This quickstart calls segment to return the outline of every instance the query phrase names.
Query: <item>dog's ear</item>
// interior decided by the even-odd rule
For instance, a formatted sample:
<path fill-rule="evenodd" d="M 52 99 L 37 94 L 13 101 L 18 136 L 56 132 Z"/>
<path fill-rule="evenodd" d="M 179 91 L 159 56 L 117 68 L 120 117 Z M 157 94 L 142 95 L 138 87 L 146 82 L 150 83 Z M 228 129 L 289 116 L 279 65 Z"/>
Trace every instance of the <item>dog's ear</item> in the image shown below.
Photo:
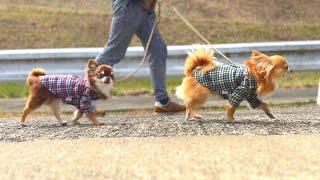
<path fill-rule="evenodd" d="M 87 64 L 87 67 L 86 72 L 89 79 L 95 75 L 95 71 L 96 69 L 99 65 L 95 60 L 91 59 L 90 58 Z"/>
<path fill-rule="evenodd" d="M 258 56 L 262 54 L 264 54 L 256 50 L 253 50 L 251 54 L 252 54 L 252 57 Z"/>
<path fill-rule="evenodd" d="M 269 56 L 256 50 L 253 50 L 252 53 L 252 57 L 269 57 Z"/>
<path fill-rule="evenodd" d="M 99 65 L 94 59 L 89 59 L 87 66 L 87 68 L 91 70 L 95 70 Z"/>
<path fill-rule="evenodd" d="M 271 60 L 269 59 L 271 58 L 267 55 L 255 50 L 252 51 L 252 55 L 251 59 L 257 63 L 261 61 Z"/>

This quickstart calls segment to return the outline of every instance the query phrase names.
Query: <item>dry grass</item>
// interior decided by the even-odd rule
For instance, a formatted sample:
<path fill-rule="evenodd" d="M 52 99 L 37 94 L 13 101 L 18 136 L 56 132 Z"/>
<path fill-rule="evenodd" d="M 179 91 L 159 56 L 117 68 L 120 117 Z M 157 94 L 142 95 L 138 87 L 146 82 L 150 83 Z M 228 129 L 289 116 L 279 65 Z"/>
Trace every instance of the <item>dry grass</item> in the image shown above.
<path fill-rule="evenodd" d="M 245 179 L 268 178 L 277 179 L 298 178 L 316 179 L 320 177 L 320 153 L 319 136 L 307 135 L 290 135 L 286 136 L 239 136 L 187 137 L 165 138 L 131 138 L 109 139 L 88 139 L 53 141 L 43 140 L 31 142 L 9 143 L 1 142 L 0 158 L 3 162 L 0 166 L 0 175 L 1 179 L 82 179 L 92 178 L 103 179 L 109 178 L 122 179 L 166 179 L 170 178 L 177 179 Z"/>
<path fill-rule="evenodd" d="M 297 40 L 316 39 L 320 39 L 320 12 L 318 9 L 319 5 L 317 0 L 275 0 L 265 1 L 253 0 L 249 1 L 241 0 L 214 0 L 210 1 L 204 0 L 188 0 L 182 1 L 174 0 L 172 1 L 162 1 L 162 20 L 160 25 L 161 31 L 168 44 L 191 44 L 199 42 L 199 38 L 190 31 L 172 11 L 169 5 L 171 4 L 177 6 L 182 13 L 213 43 L 249 42 L 256 41 Z M 0 20 L 0 49 L 33 48 L 83 47 L 102 47 L 106 42 L 106 38 L 109 30 L 111 14 L 111 0 L 72 0 L 68 1 L 62 0 L 2 0 L 0 3 L 0 11 L 1 15 Z M 136 38 L 132 41 L 132 45 L 140 45 L 140 41 Z"/>

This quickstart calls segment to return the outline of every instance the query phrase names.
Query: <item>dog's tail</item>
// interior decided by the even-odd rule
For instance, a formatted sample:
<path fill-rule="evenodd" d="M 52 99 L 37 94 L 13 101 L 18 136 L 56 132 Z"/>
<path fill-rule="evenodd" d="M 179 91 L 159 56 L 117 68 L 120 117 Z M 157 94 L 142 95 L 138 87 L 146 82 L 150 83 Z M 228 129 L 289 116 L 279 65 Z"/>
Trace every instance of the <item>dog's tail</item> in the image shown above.
<path fill-rule="evenodd" d="M 189 93 L 192 89 L 197 88 L 201 88 L 201 85 L 199 85 L 193 75 L 193 70 L 198 67 L 200 67 L 203 73 L 205 73 L 213 68 L 218 64 L 214 56 L 214 52 L 210 49 L 198 48 L 198 49 L 193 51 L 189 53 L 188 54 L 184 68 L 184 75 L 186 76 L 183 80 L 181 85 L 176 88 L 176 93 L 175 93 L 178 98 L 184 100 L 185 102 L 188 98 L 187 97 L 187 90 Z"/>
<path fill-rule="evenodd" d="M 213 51 L 209 49 L 200 48 L 196 50 L 189 53 L 184 67 L 184 75 L 187 76 L 192 76 L 192 74 L 193 70 L 197 67 L 201 67 L 203 73 L 205 73 L 216 65 L 216 61 L 214 56 L 214 52 Z"/>
<path fill-rule="evenodd" d="M 40 68 L 35 68 L 37 69 L 33 69 L 28 76 L 27 81 L 28 85 L 32 85 L 36 80 L 38 76 L 42 76 L 47 74 L 46 73 L 45 70 Z"/>

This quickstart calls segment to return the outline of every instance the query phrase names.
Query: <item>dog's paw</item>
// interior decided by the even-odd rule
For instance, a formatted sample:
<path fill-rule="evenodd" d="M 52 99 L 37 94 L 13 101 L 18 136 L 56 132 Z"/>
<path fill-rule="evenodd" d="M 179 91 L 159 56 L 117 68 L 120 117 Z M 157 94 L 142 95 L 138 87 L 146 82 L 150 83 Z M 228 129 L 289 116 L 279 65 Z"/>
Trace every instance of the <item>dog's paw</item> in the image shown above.
<path fill-rule="evenodd" d="M 20 123 L 21 127 L 27 127 L 27 124 L 23 123 Z"/>
<path fill-rule="evenodd" d="M 188 121 L 197 121 L 198 119 L 194 117 L 190 118 L 189 117 Z"/>
<path fill-rule="evenodd" d="M 231 123 L 229 124 L 235 123 L 235 121 L 233 117 L 228 117 L 227 119 L 227 123 Z"/>
<path fill-rule="evenodd" d="M 72 124 L 74 126 L 80 125 L 80 122 L 78 121 L 73 121 Z"/>
<path fill-rule="evenodd" d="M 197 115 L 193 118 L 199 119 L 200 120 L 205 118 L 201 115 Z"/>
<path fill-rule="evenodd" d="M 63 126 L 67 126 L 67 122 L 61 122 L 60 125 Z"/>
<path fill-rule="evenodd" d="M 204 118 L 202 115 L 196 115 L 194 116 L 190 116 L 185 118 L 186 121 L 193 121 L 205 119 Z"/>
<path fill-rule="evenodd" d="M 203 117 L 196 116 L 188 119 L 186 120 L 190 121 L 198 121 L 203 120 Z"/>
<path fill-rule="evenodd" d="M 265 111 L 266 115 L 271 119 L 276 119 L 274 115 L 269 111 Z"/>
<path fill-rule="evenodd" d="M 106 122 L 99 121 L 93 124 L 100 126 L 98 125 L 106 125 Z"/>
<path fill-rule="evenodd" d="M 235 124 L 235 121 L 229 121 L 225 122 L 228 124 Z"/>

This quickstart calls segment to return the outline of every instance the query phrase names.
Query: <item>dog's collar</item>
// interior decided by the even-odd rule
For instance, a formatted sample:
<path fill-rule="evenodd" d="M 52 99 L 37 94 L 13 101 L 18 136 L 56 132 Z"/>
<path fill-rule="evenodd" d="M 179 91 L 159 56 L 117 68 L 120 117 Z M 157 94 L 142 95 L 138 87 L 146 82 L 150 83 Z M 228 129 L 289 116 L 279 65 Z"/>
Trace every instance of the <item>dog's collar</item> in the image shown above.
<path fill-rule="evenodd" d="M 95 100 L 98 99 L 100 99 L 103 95 L 95 90 L 91 89 L 89 89 L 91 98 Z"/>
<path fill-rule="evenodd" d="M 250 71 L 248 67 L 247 66 L 243 73 L 243 79 L 249 82 L 248 83 L 248 84 L 251 89 L 256 89 L 258 85 L 257 82 L 256 78 L 250 74 Z"/>
<path fill-rule="evenodd" d="M 244 79 L 248 79 L 250 76 L 250 72 L 248 67 L 247 66 L 243 72 L 243 75 Z"/>

